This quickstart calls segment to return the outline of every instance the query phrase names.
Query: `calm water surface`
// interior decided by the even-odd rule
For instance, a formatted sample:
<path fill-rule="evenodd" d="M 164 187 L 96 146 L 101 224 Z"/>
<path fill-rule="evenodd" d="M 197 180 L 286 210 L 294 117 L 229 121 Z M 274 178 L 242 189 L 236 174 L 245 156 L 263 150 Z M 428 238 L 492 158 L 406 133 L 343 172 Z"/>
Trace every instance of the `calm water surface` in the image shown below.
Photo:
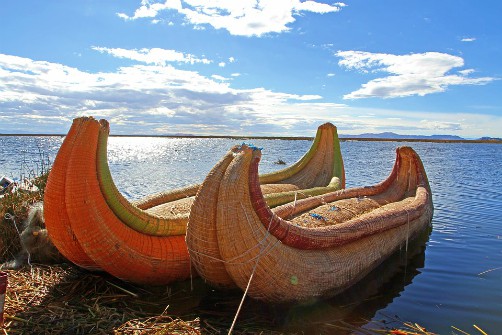
<path fill-rule="evenodd" d="M 347 187 L 375 184 L 388 176 L 393 165 L 396 146 L 409 144 L 419 153 L 426 169 L 432 189 L 435 210 L 430 234 L 425 234 L 415 247 L 397 254 L 355 287 L 338 297 L 302 306 L 271 306 L 247 300 L 238 322 L 241 327 L 258 325 L 285 332 L 293 332 L 341 334 L 347 332 L 340 329 L 340 320 L 363 326 L 366 320 L 388 320 L 396 315 L 401 319 L 413 321 L 441 334 L 450 334 L 454 326 L 472 333 L 477 333 L 471 325 L 476 324 L 492 335 L 502 333 L 502 145 L 495 144 L 376 142 L 341 142 L 347 177 Z M 206 174 L 231 146 L 240 142 L 235 140 L 217 139 L 135 138 L 110 137 L 108 150 L 110 169 L 118 187 L 125 196 L 132 200 L 157 192 L 202 181 Z M 53 160 L 62 141 L 62 137 L 0 137 L 0 174 L 18 179 L 38 172 L 47 162 Z M 240 292 L 215 292 L 196 279 L 189 310 L 180 305 L 180 313 L 196 315 L 210 323 L 231 322 L 241 296 Z M 273 163 L 280 158 L 290 164 L 302 156 L 311 145 L 311 141 L 253 140 L 253 144 L 264 149 L 260 172 L 269 172 L 282 167 Z"/>

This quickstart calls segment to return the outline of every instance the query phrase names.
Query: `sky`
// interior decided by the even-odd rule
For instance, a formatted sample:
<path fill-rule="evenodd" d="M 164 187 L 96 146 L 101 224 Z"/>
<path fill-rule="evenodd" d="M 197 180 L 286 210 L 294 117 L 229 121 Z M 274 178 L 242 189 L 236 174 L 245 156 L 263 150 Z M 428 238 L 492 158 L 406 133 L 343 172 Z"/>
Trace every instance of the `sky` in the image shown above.
<path fill-rule="evenodd" d="M 36 1 L 3 1 L 0 7 L 0 134 L 67 133 L 74 118 L 85 115 L 108 119 L 112 134 L 166 135 L 171 134 L 269 136 L 313 136 L 316 127 L 325 122 L 333 122 L 341 135 L 388 132 L 409 135 L 449 134 L 467 138 L 502 137 L 502 2 L 498 0 L 473 2 L 464 0 L 420 1 L 385 0 L 377 1 L 347 0 L 343 2 L 288 0 L 122 0 Z"/>

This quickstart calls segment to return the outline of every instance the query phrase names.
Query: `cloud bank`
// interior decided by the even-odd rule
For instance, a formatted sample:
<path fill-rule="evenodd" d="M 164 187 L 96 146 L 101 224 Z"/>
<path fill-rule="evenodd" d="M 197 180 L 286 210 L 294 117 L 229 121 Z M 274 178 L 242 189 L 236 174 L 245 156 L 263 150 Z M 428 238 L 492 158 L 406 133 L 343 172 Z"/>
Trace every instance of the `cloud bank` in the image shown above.
<path fill-rule="evenodd" d="M 444 92 L 450 85 L 484 85 L 496 79 L 489 77 L 472 78 L 467 76 L 475 71 L 471 69 L 461 70 L 451 74 L 453 69 L 463 67 L 465 63 L 461 57 L 435 52 L 429 52 L 418 54 L 398 55 L 357 51 L 339 51 L 334 54 L 341 59 L 337 64 L 349 70 L 356 70 L 368 74 L 388 73 L 387 76 L 374 79 L 362 85 L 360 89 L 345 95 L 343 99 L 382 98 L 393 98 L 417 95 L 422 96 L 433 93 Z"/>
<path fill-rule="evenodd" d="M 0 55 L 0 133 L 66 133 L 75 117 L 85 115 L 109 119 L 113 134 L 139 134 L 160 135 L 181 133 L 203 135 L 231 135 L 310 136 L 319 124 L 329 121 L 334 123 L 342 134 L 391 131 L 404 134 L 419 134 L 458 133 L 464 136 L 478 137 L 498 133 L 502 126 L 502 117 L 482 114 L 461 114 L 414 112 L 352 107 L 342 104 L 322 101 L 322 97 L 317 95 L 303 95 L 275 92 L 264 88 L 236 89 L 231 87 L 231 79 L 216 74 L 207 78 L 194 71 L 176 69 L 171 64 L 161 65 L 145 60 L 144 64 L 120 67 L 114 71 L 90 73 L 65 65 L 4 54 Z"/>
<path fill-rule="evenodd" d="M 9 125 L 0 131 L 17 132 L 65 133 L 67 125 L 73 118 L 82 115 L 92 115 L 98 118 L 106 118 L 111 121 L 118 133 L 137 134 L 158 134 L 188 132 L 199 134 L 280 133 L 297 124 L 318 122 L 315 116 L 299 112 L 299 106 L 308 101 L 316 101 L 322 97 L 315 95 L 299 95 L 271 91 L 264 88 L 242 89 L 238 90 L 230 87 L 228 78 L 217 75 L 206 77 L 196 72 L 177 69 L 170 65 L 139 65 L 120 67 L 116 71 L 91 73 L 64 65 L 9 55 L 0 54 L 0 121 Z M 159 63 L 155 61 L 143 60 L 147 63 Z M 122 53 L 112 52 L 121 58 Z M 149 53 L 137 53 L 142 56 Z M 38 125 L 34 128 L 33 120 Z"/>
<path fill-rule="evenodd" d="M 118 58 L 124 58 L 134 60 L 148 64 L 165 65 L 171 62 L 195 64 L 196 63 L 210 64 L 212 61 L 205 58 L 198 58 L 191 54 L 186 54 L 178 51 L 156 48 L 146 49 L 148 48 L 136 49 L 108 48 L 103 47 L 93 46 L 92 49 L 102 53 L 106 53 Z"/>
<path fill-rule="evenodd" d="M 155 2 L 147 0 L 142 0 L 141 5 L 132 16 L 122 13 L 116 13 L 119 17 L 125 20 L 133 20 L 145 18 L 157 18 L 165 11 L 174 11 L 182 15 L 185 20 L 196 27 L 204 25 L 209 25 L 216 29 L 226 29 L 231 35 L 248 36 L 260 36 L 270 33 L 282 33 L 291 29 L 287 26 L 295 21 L 295 17 L 307 12 L 321 14 L 336 12 L 340 11 L 346 5 L 342 3 L 335 3 L 331 5 L 310 0 L 301 2 L 300 0 L 244 0 L 240 1 L 230 0 L 167 0 L 163 2 Z"/>

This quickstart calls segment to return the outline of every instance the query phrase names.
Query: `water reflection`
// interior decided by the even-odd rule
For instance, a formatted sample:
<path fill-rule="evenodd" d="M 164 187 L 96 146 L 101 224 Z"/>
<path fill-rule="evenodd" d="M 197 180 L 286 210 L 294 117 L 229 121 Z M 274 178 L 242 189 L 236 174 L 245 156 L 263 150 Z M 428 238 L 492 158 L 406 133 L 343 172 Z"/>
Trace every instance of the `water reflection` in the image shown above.
<path fill-rule="evenodd" d="M 500 170 L 502 159 L 502 145 L 495 144 L 363 142 L 341 142 L 347 176 L 347 186 L 373 185 L 388 176 L 395 158 L 395 148 L 400 145 L 411 145 L 422 159 L 432 188 L 434 207 L 433 230 L 427 244 L 426 267 L 422 269 L 420 263 L 416 267 L 422 274 L 413 278 L 413 285 L 406 285 L 415 263 L 412 259 L 405 273 L 403 268 L 388 281 L 402 286 L 392 294 L 386 294 L 387 289 L 392 291 L 392 285 L 382 284 L 380 291 L 387 299 L 381 298 L 376 294 L 356 299 L 357 307 L 353 308 L 346 320 L 360 321 L 358 313 L 369 318 L 378 306 L 383 306 L 381 312 L 387 315 L 397 314 L 404 319 L 416 322 L 437 333 L 450 334 L 452 325 L 468 331 L 475 323 L 491 334 L 498 334 L 502 328 L 502 268 L 502 174 Z M 153 193 L 202 181 L 206 174 L 231 146 L 243 142 L 229 139 L 185 139 L 187 143 L 177 142 L 170 138 L 124 139 L 112 137 L 109 144 L 110 168 L 118 188 L 131 200 Z M 181 290 L 171 289 L 174 295 L 168 299 L 164 294 L 158 308 L 170 305 L 169 310 L 179 309 L 179 314 L 197 316 L 197 308 L 203 309 L 203 320 L 216 325 L 220 319 L 225 329 L 230 325 L 242 293 L 214 292 L 198 279 L 194 279 L 194 291 L 190 291 L 190 282 L 176 284 Z M 30 158 L 37 159 L 40 151 L 53 160 L 62 141 L 62 137 L 0 137 L 0 174 L 18 178 L 21 171 L 38 166 Z M 254 320 L 257 324 L 274 325 L 275 329 L 295 329 L 299 314 L 323 314 L 317 311 L 337 304 L 336 298 L 326 302 L 318 303 L 296 313 L 291 307 L 273 309 L 247 300 L 237 324 L 243 327 Z M 273 162 L 281 159 L 292 165 L 310 146 L 312 141 L 252 140 L 253 145 L 264 148 L 259 172 L 264 173 L 279 169 Z M 377 272 L 375 282 L 382 275 L 386 275 L 387 269 Z M 307 322 L 303 329 L 316 326 Z M 380 310 L 373 318 L 380 318 Z"/>
<path fill-rule="evenodd" d="M 322 334 L 345 334 L 351 332 L 341 329 L 345 322 L 358 327 L 364 325 L 373 318 L 376 312 L 390 304 L 414 279 L 420 273 L 425 261 L 425 247 L 430 235 L 431 228 L 427 227 L 414 240 L 409 243 L 407 250 L 403 249 L 399 250 L 388 259 L 355 285 L 341 294 L 327 300 L 318 300 L 302 304 L 290 305 L 273 305 L 250 299 L 246 299 L 236 324 L 236 330 L 245 331 L 277 331 L 283 333 Z M 170 312 L 182 316 L 199 317 L 205 327 L 221 329 L 228 329 L 232 323 L 243 293 L 239 291 L 222 291 L 214 290 L 203 283 L 200 278 L 192 282 L 194 289 L 190 291 L 189 282 L 179 283 L 172 288 L 173 292 L 183 291 L 190 294 L 165 302 L 170 305 Z"/>

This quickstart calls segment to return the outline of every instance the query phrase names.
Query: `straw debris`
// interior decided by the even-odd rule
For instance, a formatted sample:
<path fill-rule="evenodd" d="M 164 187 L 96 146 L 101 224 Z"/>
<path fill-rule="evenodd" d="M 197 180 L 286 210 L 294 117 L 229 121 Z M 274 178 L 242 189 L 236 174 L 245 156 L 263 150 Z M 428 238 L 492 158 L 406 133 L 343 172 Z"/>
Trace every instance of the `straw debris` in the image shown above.
<path fill-rule="evenodd" d="M 36 265 L 15 271 L 7 271 L 9 275 L 5 306 L 5 331 L 9 334 L 21 334 L 25 333 L 36 334 L 200 334 L 199 323 L 197 319 L 185 322 L 179 318 L 167 315 L 167 309 L 159 315 L 145 310 L 151 303 L 143 293 L 144 298 L 137 298 L 121 289 L 126 284 L 121 282 L 113 283 L 113 278 L 107 278 L 100 275 L 81 271 L 75 267 L 67 264 L 55 266 Z M 158 305 L 163 305 L 161 300 Z"/>

